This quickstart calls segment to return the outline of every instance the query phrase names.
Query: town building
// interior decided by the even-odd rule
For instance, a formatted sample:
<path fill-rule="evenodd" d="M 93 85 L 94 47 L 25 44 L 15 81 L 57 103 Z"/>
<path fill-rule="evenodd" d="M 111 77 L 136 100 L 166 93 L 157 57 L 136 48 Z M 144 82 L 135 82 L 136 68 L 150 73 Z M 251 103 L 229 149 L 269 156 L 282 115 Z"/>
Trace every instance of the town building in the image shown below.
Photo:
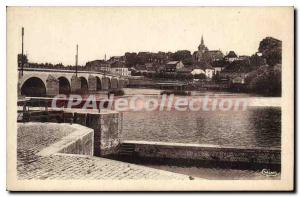
<path fill-rule="evenodd" d="M 231 62 L 235 61 L 239 59 L 237 55 L 234 51 L 230 51 L 224 58 L 226 61 Z"/>
<path fill-rule="evenodd" d="M 229 63 L 223 60 L 215 60 L 217 61 L 213 61 L 211 65 L 214 69 L 214 74 L 221 73 L 219 72 L 223 71 L 228 64 Z"/>
<path fill-rule="evenodd" d="M 224 57 L 223 53 L 219 50 L 210 50 L 212 51 L 207 51 L 204 55 L 204 59 L 208 60 L 210 62 L 222 60 Z"/>
<path fill-rule="evenodd" d="M 222 60 L 224 56 L 222 52 L 219 50 L 209 50 L 207 46 L 204 44 L 204 40 L 202 35 L 201 40 L 201 42 L 199 46 L 198 47 L 198 51 L 195 51 L 193 54 L 193 61 L 196 62 L 202 62 L 200 61 L 211 62 L 221 60 Z"/>
<path fill-rule="evenodd" d="M 135 65 L 135 66 L 131 68 L 132 74 L 133 75 L 142 75 L 147 73 L 147 69 L 145 65 L 143 64 L 139 64 Z"/>
<path fill-rule="evenodd" d="M 147 73 L 153 73 L 153 74 L 157 72 L 157 67 L 159 67 L 155 64 L 153 63 L 145 63 L 145 68 L 146 66 Z"/>
<path fill-rule="evenodd" d="M 210 66 L 210 67 L 205 68 L 205 73 L 206 77 L 211 79 L 213 76 L 215 72 L 215 69 L 214 68 Z"/>
<path fill-rule="evenodd" d="M 182 61 L 171 61 L 167 63 L 164 68 L 166 69 L 163 71 L 168 72 L 175 72 L 180 69 L 184 67 L 184 63 L 183 65 Z"/>
<path fill-rule="evenodd" d="M 120 75 L 123 76 L 131 76 L 131 72 L 128 67 L 127 68 L 124 62 L 117 61 L 111 64 L 111 73 L 114 74 Z"/>
<path fill-rule="evenodd" d="M 200 62 L 196 64 L 192 74 L 194 73 L 201 74 L 201 73 L 205 74 L 207 78 L 211 79 L 214 75 L 215 74 L 215 70 L 210 63 L 204 62 Z"/>
<path fill-rule="evenodd" d="M 110 64 L 103 60 L 95 60 L 93 61 L 87 62 L 85 66 L 87 68 L 85 69 L 91 71 L 104 72 L 111 72 L 111 69 Z"/>
<path fill-rule="evenodd" d="M 239 58 L 239 60 L 250 60 L 250 56 L 244 55 L 240 55 Z"/>

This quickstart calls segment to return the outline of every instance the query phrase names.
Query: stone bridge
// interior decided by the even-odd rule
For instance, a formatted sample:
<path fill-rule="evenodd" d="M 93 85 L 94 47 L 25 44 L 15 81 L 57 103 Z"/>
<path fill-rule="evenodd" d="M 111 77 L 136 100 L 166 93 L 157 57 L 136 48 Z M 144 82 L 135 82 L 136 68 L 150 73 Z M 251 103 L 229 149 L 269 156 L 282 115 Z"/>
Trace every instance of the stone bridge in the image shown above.
<path fill-rule="evenodd" d="M 31 96 L 54 96 L 58 94 L 68 94 L 75 93 L 80 94 L 95 93 L 101 91 L 120 90 L 128 84 L 128 80 L 120 77 L 101 73 L 97 72 L 85 71 L 78 71 L 76 75 L 74 70 L 63 70 L 45 69 L 27 68 L 23 70 L 23 76 L 21 76 L 21 71 L 19 71 L 18 90 L 18 95 Z"/>

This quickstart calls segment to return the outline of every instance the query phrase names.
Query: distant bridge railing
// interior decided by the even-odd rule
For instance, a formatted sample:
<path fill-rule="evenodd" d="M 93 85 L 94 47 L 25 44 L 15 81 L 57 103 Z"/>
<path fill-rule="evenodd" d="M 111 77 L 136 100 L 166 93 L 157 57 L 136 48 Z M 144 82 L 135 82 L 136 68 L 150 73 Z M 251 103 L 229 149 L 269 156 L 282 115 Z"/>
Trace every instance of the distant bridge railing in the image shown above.
<path fill-rule="evenodd" d="M 71 73 L 75 73 L 75 70 L 67 69 L 57 69 L 41 68 L 30 68 L 26 67 L 28 68 L 23 68 L 23 71 L 30 71 L 47 72 L 58 72 Z M 104 72 L 94 71 L 92 71 L 78 70 L 77 73 L 85 73 L 96 74 L 100 74 L 108 76 L 117 77 L 123 77 L 120 75 Z M 21 71 L 22 70 L 19 66 L 18 69 L 18 71 Z"/>

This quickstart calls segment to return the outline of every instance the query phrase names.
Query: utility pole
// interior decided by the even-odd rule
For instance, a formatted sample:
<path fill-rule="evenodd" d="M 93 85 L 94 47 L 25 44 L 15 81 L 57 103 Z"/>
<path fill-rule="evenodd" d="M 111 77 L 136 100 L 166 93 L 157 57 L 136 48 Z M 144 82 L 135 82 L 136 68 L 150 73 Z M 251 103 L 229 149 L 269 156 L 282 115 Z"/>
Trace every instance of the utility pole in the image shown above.
<path fill-rule="evenodd" d="M 76 75 L 77 77 L 78 67 L 78 44 L 76 45 L 76 49 L 75 62 L 75 69 Z"/>
<path fill-rule="evenodd" d="M 24 62 L 24 27 L 22 27 L 22 47 L 21 62 L 21 76 L 23 76 Z"/>

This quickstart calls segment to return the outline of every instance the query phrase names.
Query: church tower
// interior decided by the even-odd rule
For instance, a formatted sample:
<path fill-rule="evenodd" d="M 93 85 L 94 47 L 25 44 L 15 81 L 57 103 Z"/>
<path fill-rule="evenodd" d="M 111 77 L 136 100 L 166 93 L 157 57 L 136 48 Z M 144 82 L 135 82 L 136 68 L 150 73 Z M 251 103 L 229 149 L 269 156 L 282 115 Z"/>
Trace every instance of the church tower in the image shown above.
<path fill-rule="evenodd" d="M 208 48 L 205 46 L 203 36 L 202 34 L 201 38 L 201 42 L 199 46 L 198 45 L 198 50 L 200 53 L 204 53 L 208 51 Z"/>

